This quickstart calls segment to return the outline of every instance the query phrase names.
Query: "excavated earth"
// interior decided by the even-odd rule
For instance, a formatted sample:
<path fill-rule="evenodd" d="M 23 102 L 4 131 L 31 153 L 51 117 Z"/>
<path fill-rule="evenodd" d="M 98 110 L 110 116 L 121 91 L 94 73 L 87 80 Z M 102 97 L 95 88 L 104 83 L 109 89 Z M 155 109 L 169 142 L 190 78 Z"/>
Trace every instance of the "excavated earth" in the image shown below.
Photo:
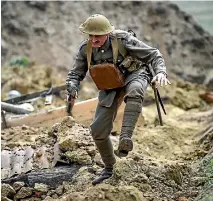
<path fill-rule="evenodd" d="M 139 2 L 99 2 L 95 5 L 91 2 L 28 2 L 2 2 L 2 55 L 4 66 L 2 70 L 2 100 L 8 99 L 8 92 L 15 89 L 25 94 L 47 89 L 53 86 L 64 85 L 65 76 L 73 60 L 76 50 L 84 36 L 79 34 L 77 30 L 78 25 L 91 14 L 101 12 L 111 18 L 116 27 L 124 29 L 131 28 L 136 31 L 139 38 L 152 45 L 159 47 L 165 57 L 168 69 L 172 85 L 159 90 L 165 101 L 167 115 L 163 115 L 164 126 L 159 125 L 152 89 L 148 88 L 145 100 L 154 100 L 144 105 L 141 118 L 143 120 L 138 123 L 133 136 L 134 144 L 134 150 L 125 158 L 117 158 L 113 177 L 96 186 L 92 186 L 91 181 L 103 169 L 103 164 L 92 139 L 88 125 L 81 124 L 71 117 L 64 117 L 62 121 L 48 127 L 30 127 L 26 125 L 1 130 L 1 177 L 2 181 L 1 190 L 1 201 L 8 201 L 14 200 L 21 201 L 62 200 L 80 201 L 213 201 L 213 175 L 213 113 L 211 100 L 212 78 L 212 51 L 213 43 L 212 36 L 207 33 L 188 15 L 179 10 L 177 6 L 171 3 Z M 31 103 L 35 109 L 34 113 L 65 105 L 66 91 L 61 91 L 60 95 L 54 97 L 51 105 L 44 105 L 44 98 L 36 99 Z M 78 101 L 96 97 L 98 92 L 88 77 L 82 84 Z M 36 61 L 25 67 L 21 66 L 9 66 L 8 61 L 11 57 L 22 55 L 27 56 L 31 59 Z M 114 148 L 118 146 L 119 130 L 111 134 Z M 187 81 L 198 82 L 193 84 Z"/>
<path fill-rule="evenodd" d="M 109 179 L 100 185 L 92 186 L 91 181 L 101 171 L 103 164 L 90 134 L 89 128 L 76 122 L 72 117 L 65 117 L 62 121 L 55 124 L 50 128 L 37 128 L 25 126 L 10 128 L 2 130 L 1 140 L 2 142 L 2 158 L 4 167 L 2 167 L 2 191 L 4 196 L 14 200 L 70 200 L 81 201 L 107 200 L 111 201 L 116 200 L 135 200 L 140 201 L 153 200 L 157 201 L 189 200 L 200 200 L 207 195 L 211 196 L 211 190 L 203 194 L 204 190 L 212 189 L 212 175 L 210 171 L 213 154 L 211 148 L 213 144 L 212 138 L 213 134 L 211 129 L 205 137 L 205 129 L 212 123 L 213 117 L 213 110 L 207 105 L 187 111 L 172 104 L 166 104 L 167 115 L 163 116 L 164 122 L 164 126 L 160 126 L 157 119 L 155 105 L 152 104 L 143 108 L 143 113 L 144 120 L 143 124 L 138 124 L 133 137 L 134 143 L 134 150 L 125 158 L 117 158 L 113 177 Z M 115 149 L 118 144 L 118 135 L 111 135 Z M 7 165 L 6 159 L 11 164 Z M 2 200 L 10 200 L 3 197 Z"/>

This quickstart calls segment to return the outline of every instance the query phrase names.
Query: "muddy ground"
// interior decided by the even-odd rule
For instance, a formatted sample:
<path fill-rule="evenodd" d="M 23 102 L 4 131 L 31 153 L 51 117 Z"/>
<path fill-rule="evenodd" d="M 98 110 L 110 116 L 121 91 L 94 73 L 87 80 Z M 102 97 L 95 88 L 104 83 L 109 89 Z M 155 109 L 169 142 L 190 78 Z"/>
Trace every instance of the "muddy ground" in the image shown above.
<path fill-rule="evenodd" d="M 108 3 L 100 2 L 95 6 L 90 2 L 79 3 L 63 2 L 28 2 L 3 2 L 3 14 L 2 53 L 4 65 L 2 69 L 2 82 L 1 100 L 7 99 L 9 90 L 18 90 L 21 94 L 25 94 L 47 89 L 53 86 L 64 85 L 65 77 L 72 62 L 79 43 L 76 38 L 85 38 L 75 31 L 80 22 L 79 15 L 84 10 L 82 18 L 101 10 L 111 18 L 117 27 L 126 29 L 131 28 L 135 30 L 139 37 L 149 44 L 159 47 L 165 57 L 168 67 L 169 75 L 172 85 L 159 90 L 165 101 L 167 115 L 163 115 L 164 126 L 159 125 L 151 87 L 147 89 L 146 100 L 151 99 L 153 103 L 144 105 L 141 118 L 134 132 L 134 150 L 124 159 L 117 158 L 113 177 L 100 185 L 92 186 L 91 181 L 101 170 L 103 165 L 90 134 L 88 125 L 81 124 L 71 117 L 66 117 L 61 121 L 49 127 L 30 127 L 26 125 L 1 130 L 1 153 L 2 165 L 1 169 L 2 187 L 2 200 L 7 201 L 13 200 L 24 201 L 57 200 L 86 201 L 180 201 L 213 201 L 213 175 L 213 155 L 212 151 L 213 143 L 213 115 L 211 99 L 206 92 L 210 93 L 212 88 L 212 37 L 196 24 L 192 18 L 172 4 L 136 2 L 112 2 Z M 35 113 L 65 105 L 66 92 L 62 91 L 58 97 L 54 97 L 51 105 L 44 105 L 45 99 L 41 98 L 32 102 Z M 98 92 L 88 76 L 82 83 L 78 101 L 89 99 L 97 96 Z M 11 56 L 30 56 L 29 65 L 11 65 Z M 119 129 L 111 135 L 115 149 L 118 145 Z M 118 9 L 118 13 L 112 12 L 112 7 Z M 63 168 L 62 173 L 56 168 Z M 186 79 L 197 83 L 186 82 Z M 125 14 L 128 18 L 120 18 Z M 142 21 L 142 28 L 138 25 Z M 72 174 L 63 174 L 68 171 Z M 56 177 L 58 173 L 62 177 Z"/>
<path fill-rule="evenodd" d="M 104 200 L 134 200 L 141 201 L 145 200 L 160 201 L 177 201 L 186 200 L 191 201 L 200 200 L 206 196 L 211 196 L 212 178 L 212 149 L 212 129 L 206 130 L 204 129 L 211 125 L 213 116 L 212 105 L 208 103 L 201 98 L 200 94 L 204 94 L 207 89 L 205 86 L 186 82 L 174 76 L 170 79 L 173 85 L 160 89 L 161 96 L 169 98 L 165 104 L 167 115 L 163 115 L 164 126 L 159 125 L 155 104 L 153 103 L 143 107 L 142 117 L 143 121 L 138 124 L 133 137 L 134 143 L 134 149 L 126 158 L 122 159 L 117 158 L 113 177 L 102 184 L 94 187 L 91 184 L 92 179 L 101 171 L 103 164 L 92 140 L 88 127 L 75 122 L 75 119 L 68 117 L 48 128 L 44 127 L 39 128 L 26 126 L 16 127 L 2 130 L 1 135 L 1 145 L 2 153 L 6 154 L 11 153 L 19 155 L 21 149 L 26 157 L 27 154 L 30 158 L 30 162 L 26 163 L 24 159 L 22 164 L 24 168 L 17 168 L 17 156 L 13 156 L 11 170 L 2 168 L 2 178 L 4 179 L 28 172 L 52 168 L 59 162 L 70 166 L 76 165 L 80 165 L 80 169 L 77 169 L 71 180 L 58 183 L 57 188 L 45 183 L 45 179 L 42 183 L 34 183 L 30 186 L 25 183 L 10 182 L 11 188 L 7 184 L 3 184 L 3 192 L 10 189 L 9 193 L 4 194 L 11 199 L 18 200 L 50 200 L 54 199 L 63 200 L 85 201 Z M 23 70 L 21 66 L 3 68 L 4 75 L 11 75 L 10 79 L 5 79 L 5 85 L 8 89 L 12 86 L 11 82 L 15 82 L 20 83 L 19 88 L 27 90 L 27 93 L 32 92 L 37 88 L 47 87 L 51 80 L 55 78 L 54 72 L 49 73 L 49 78 L 39 84 L 31 82 L 30 88 L 27 83 L 22 85 L 22 76 L 25 77 L 33 69 L 37 69 L 33 77 L 28 76 L 29 81 L 44 74 L 44 66 L 39 70 L 40 66 L 32 65 Z M 48 106 L 44 106 L 44 101 L 34 102 L 33 104 L 37 111 L 64 105 L 63 95 L 64 97 L 66 92 L 62 92 L 62 97 L 54 97 L 54 101 L 52 105 Z M 90 82 L 86 81 L 82 83 L 80 99 L 88 99 L 92 94 L 97 95 L 97 91 Z M 118 146 L 119 130 L 116 130 L 111 137 L 113 141 L 114 149 Z M 146 98 L 153 98 L 153 92 L 150 86 L 147 91 Z M 12 193 L 12 191 L 17 185 L 21 187 Z M 63 79 L 56 79 L 59 84 L 63 82 Z M 29 147 L 33 154 L 29 155 Z M 57 152 L 56 149 L 56 143 L 58 147 Z"/>

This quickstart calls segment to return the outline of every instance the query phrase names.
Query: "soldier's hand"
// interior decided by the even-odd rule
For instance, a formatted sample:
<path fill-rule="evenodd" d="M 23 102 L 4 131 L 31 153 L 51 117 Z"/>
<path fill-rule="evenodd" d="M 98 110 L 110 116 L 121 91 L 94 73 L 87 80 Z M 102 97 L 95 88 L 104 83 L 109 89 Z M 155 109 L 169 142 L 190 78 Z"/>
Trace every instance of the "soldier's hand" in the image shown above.
<path fill-rule="evenodd" d="M 78 88 L 74 85 L 69 84 L 67 85 L 68 97 L 70 96 L 74 98 L 77 98 L 78 94 Z"/>
<path fill-rule="evenodd" d="M 159 73 L 155 76 L 154 76 L 151 82 L 154 83 L 154 82 L 159 85 L 161 86 L 169 84 L 171 84 L 171 82 L 169 81 L 164 73 Z"/>

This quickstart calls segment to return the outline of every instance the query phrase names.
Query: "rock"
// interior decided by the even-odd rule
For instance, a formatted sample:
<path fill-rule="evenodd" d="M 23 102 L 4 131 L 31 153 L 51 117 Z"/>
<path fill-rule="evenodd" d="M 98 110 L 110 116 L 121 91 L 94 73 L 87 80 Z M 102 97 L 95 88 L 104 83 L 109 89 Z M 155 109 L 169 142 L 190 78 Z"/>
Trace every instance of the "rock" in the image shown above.
<path fill-rule="evenodd" d="M 88 168 L 84 166 L 85 167 L 81 167 L 75 175 L 74 175 L 72 180 L 73 182 L 72 184 L 76 186 L 81 189 L 85 189 L 83 187 L 88 185 L 91 184 L 93 177 L 94 179 L 94 174 L 91 174 L 88 170 Z M 64 185 L 63 183 L 63 185 L 65 189 L 65 191 L 66 191 L 71 188 L 70 187 L 70 186 L 65 183 Z"/>
<path fill-rule="evenodd" d="M 32 198 L 20 199 L 20 201 L 41 201 L 41 198 L 31 197 Z"/>
<path fill-rule="evenodd" d="M 206 177 L 192 177 L 191 180 L 191 182 L 193 186 L 197 186 L 204 185 L 208 180 L 208 178 Z"/>
<path fill-rule="evenodd" d="M 12 34 L 22 36 L 28 37 L 27 34 L 27 32 L 22 28 L 26 27 L 22 25 L 25 25 L 21 22 L 16 20 L 10 20 L 6 25 L 6 27 L 10 30 Z"/>
<path fill-rule="evenodd" d="M 75 119 L 73 117 L 69 116 L 65 117 L 62 119 L 61 125 L 66 126 L 70 128 L 75 125 Z"/>
<path fill-rule="evenodd" d="M 1 201 L 12 201 L 12 200 L 6 197 L 1 197 Z"/>
<path fill-rule="evenodd" d="M 143 197 L 143 195 L 136 187 L 132 186 L 125 186 L 115 187 L 108 184 L 101 184 L 94 187 L 91 187 L 82 193 L 75 193 L 69 194 L 65 196 L 64 195 L 62 200 L 64 200 L 64 201 L 69 199 L 72 198 L 72 201 L 110 201 L 114 200 L 123 201 L 147 201 L 147 199 Z"/>
<path fill-rule="evenodd" d="M 104 164 L 99 153 L 97 153 L 94 158 L 95 159 L 93 159 L 95 163 L 101 167 L 104 167 Z"/>
<path fill-rule="evenodd" d="M 17 199 L 25 198 L 32 195 L 32 189 L 28 187 L 22 187 L 17 193 L 15 196 L 16 200 Z"/>
<path fill-rule="evenodd" d="M 179 196 L 178 201 L 190 201 L 185 197 L 180 197 Z"/>
<path fill-rule="evenodd" d="M 81 149 L 78 149 L 74 151 L 67 151 L 65 154 L 65 155 L 70 161 L 78 164 L 85 165 L 92 164 L 92 162 L 91 158 L 86 151 Z"/>
<path fill-rule="evenodd" d="M 59 196 L 63 194 L 64 189 L 63 185 L 61 185 L 55 189 L 55 191 Z"/>
<path fill-rule="evenodd" d="M 59 142 L 59 148 L 64 151 L 72 151 L 77 149 L 78 147 L 76 142 L 76 138 L 73 136 L 67 136 L 66 138 L 62 138 Z"/>
<path fill-rule="evenodd" d="M 188 110 L 194 108 L 198 108 L 202 106 L 201 101 L 196 91 L 187 91 L 181 88 L 177 88 L 177 89 L 174 96 L 171 101 L 172 104 L 185 110 Z"/>
<path fill-rule="evenodd" d="M 49 201 L 53 199 L 49 196 L 47 196 L 43 199 L 46 201 Z"/>
<path fill-rule="evenodd" d="M 29 6 L 34 7 L 42 11 L 45 11 L 47 6 L 47 2 L 43 1 L 28 1 L 26 2 Z"/>
<path fill-rule="evenodd" d="M 65 117 L 64 117 L 61 122 L 62 123 L 55 123 L 50 130 L 48 134 L 51 136 L 54 135 L 67 136 L 67 134 L 65 134 L 68 129 L 72 128 L 75 124 L 75 119 L 73 117 L 69 116 Z"/>
<path fill-rule="evenodd" d="M 12 186 L 8 185 L 10 184 L 4 184 L 4 182 L 1 186 L 1 196 L 4 197 L 13 198 L 16 192 L 15 191 Z"/>
<path fill-rule="evenodd" d="M 53 199 L 57 199 L 58 197 L 58 195 L 57 194 L 53 194 L 52 197 Z"/>
<path fill-rule="evenodd" d="M 149 179 L 148 178 L 145 174 L 141 173 L 142 174 L 139 174 L 134 177 L 133 176 L 133 181 L 140 183 L 147 183 Z"/>
<path fill-rule="evenodd" d="M 181 186 L 183 182 L 183 176 L 181 172 L 180 167 L 177 165 L 171 165 L 167 167 L 166 168 L 165 175 L 167 178 L 168 179 L 175 181 L 175 183 Z"/>
<path fill-rule="evenodd" d="M 213 78 L 210 78 L 208 81 L 207 86 L 209 90 L 213 90 Z"/>
<path fill-rule="evenodd" d="M 51 195 L 55 194 L 55 190 L 50 190 L 47 192 L 47 196 L 53 196 Z"/>
<path fill-rule="evenodd" d="M 35 183 L 34 189 L 41 192 L 48 192 L 48 185 L 41 183 Z"/>
<path fill-rule="evenodd" d="M 8 50 L 7 42 L 6 44 L 5 40 L 1 39 L 1 53 L 4 58 L 7 54 Z"/>
<path fill-rule="evenodd" d="M 14 182 L 13 185 L 13 187 L 16 192 L 22 188 L 25 184 L 24 182 Z"/>
<path fill-rule="evenodd" d="M 94 157 L 96 154 L 96 150 L 95 146 L 88 146 L 87 148 L 86 146 L 86 150 L 88 154 L 92 157 Z"/>

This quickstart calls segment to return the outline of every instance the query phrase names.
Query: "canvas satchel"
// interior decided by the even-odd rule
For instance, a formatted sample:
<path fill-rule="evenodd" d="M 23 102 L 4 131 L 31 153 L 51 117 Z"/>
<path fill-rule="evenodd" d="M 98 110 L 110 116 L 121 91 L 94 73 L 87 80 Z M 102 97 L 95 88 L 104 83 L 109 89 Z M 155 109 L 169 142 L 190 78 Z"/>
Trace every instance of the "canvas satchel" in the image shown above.
<path fill-rule="evenodd" d="M 91 41 L 88 41 L 87 46 L 87 59 L 89 71 L 91 77 L 99 90 L 105 90 L 119 88 L 124 86 L 125 84 L 125 78 L 123 74 L 118 68 L 115 64 L 116 64 L 118 53 L 118 43 L 116 38 L 115 38 L 110 42 L 112 42 L 113 58 L 114 63 L 106 63 L 94 65 L 90 65 L 91 60 L 92 50 Z"/>

